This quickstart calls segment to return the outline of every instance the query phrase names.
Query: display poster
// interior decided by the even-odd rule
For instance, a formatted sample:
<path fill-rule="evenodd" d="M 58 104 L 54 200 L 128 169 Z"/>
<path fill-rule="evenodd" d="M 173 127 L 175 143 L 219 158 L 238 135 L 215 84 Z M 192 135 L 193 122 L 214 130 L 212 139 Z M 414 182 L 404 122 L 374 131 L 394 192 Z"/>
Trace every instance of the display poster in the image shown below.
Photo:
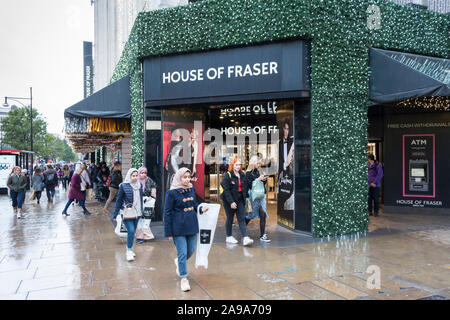
<path fill-rule="evenodd" d="M 294 138 L 293 115 L 293 107 L 292 103 L 280 105 L 277 111 L 277 123 L 279 135 L 278 150 L 279 157 L 278 160 L 278 213 L 278 221 L 283 224 L 291 228 L 294 228 L 294 209 L 295 205 L 294 186 Z"/>
<path fill-rule="evenodd" d="M 164 174 L 164 191 L 169 190 L 173 177 L 178 170 L 183 167 L 189 168 L 191 172 L 191 182 L 195 189 L 199 201 L 204 199 L 204 172 L 203 149 L 203 132 L 204 124 L 199 120 L 194 126 L 194 121 L 190 122 L 178 122 L 163 121 L 163 152 Z"/>

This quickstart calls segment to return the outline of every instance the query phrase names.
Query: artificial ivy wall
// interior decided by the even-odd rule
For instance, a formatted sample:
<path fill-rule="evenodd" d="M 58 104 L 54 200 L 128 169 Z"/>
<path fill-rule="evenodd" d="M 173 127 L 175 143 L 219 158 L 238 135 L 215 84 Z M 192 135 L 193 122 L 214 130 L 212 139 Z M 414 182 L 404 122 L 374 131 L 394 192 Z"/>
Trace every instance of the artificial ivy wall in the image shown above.
<path fill-rule="evenodd" d="M 367 109 L 369 105 L 369 48 L 373 47 L 447 58 L 449 57 L 447 41 L 450 23 L 450 17 L 443 14 L 401 6 L 388 1 L 350 0 L 206 0 L 189 5 L 141 13 L 137 18 L 113 77 L 112 81 L 131 74 L 132 118 L 132 149 L 133 167 L 139 167 L 143 162 L 144 142 L 141 59 L 148 56 L 211 50 L 299 38 L 310 39 L 312 44 L 311 56 L 313 159 L 312 167 L 313 187 L 313 236 L 319 237 L 349 234 L 368 231 L 367 196 Z"/>

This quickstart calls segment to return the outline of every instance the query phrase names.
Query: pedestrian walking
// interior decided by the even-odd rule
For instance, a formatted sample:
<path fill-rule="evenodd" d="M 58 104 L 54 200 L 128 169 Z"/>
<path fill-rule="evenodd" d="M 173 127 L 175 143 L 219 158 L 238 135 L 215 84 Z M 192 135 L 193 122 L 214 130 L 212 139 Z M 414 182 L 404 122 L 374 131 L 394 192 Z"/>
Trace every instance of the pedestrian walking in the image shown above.
<path fill-rule="evenodd" d="M 91 175 L 93 183 L 93 189 L 95 196 L 96 199 L 99 199 L 98 184 L 98 182 L 97 177 L 101 167 L 100 163 L 96 163 L 96 164 L 92 170 L 91 173 Z"/>
<path fill-rule="evenodd" d="M 139 180 L 142 186 L 144 199 L 143 217 L 141 219 L 138 224 L 136 232 L 136 243 L 142 243 L 146 240 L 150 240 L 154 239 L 154 235 L 151 231 L 150 224 L 152 217 L 154 207 L 152 208 L 150 204 L 151 202 L 151 198 L 156 199 L 156 184 L 151 178 L 147 176 L 147 168 L 143 166 L 138 169 L 139 176 Z"/>
<path fill-rule="evenodd" d="M 53 203 L 53 199 L 55 194 L 55 188 L 58 182 L 58 178 L 57 174 L 55 170 L 51 164 L 47 164 L 47 169 L 44 173 L 44 180 L 48 201 L 49 203 Z"/>
<path fill-rule="evenodd" d="M 22 206 L 25 196 L 25 192 L 27 184 L 27 179 L 22 173 L 22 168 L 18 166 L 15 166 L 12 171 L 12 172 L 8 178 L 7 182 L 7 186 L 10 191 L 10 196 L 12 200 L 12 206 L 15 214 L 16 212 L 18 219 L 22 218 Z"/>
<path fill-rule="evenodd" d="M 97 186 L 99 197 L 99 201 L 105 201 L 108 199 L 109 195 L 109 189 L 107 185 L 108 178 L 110 174 L 110 172 L 106 165 L 102 165 L 100 170 L 97 175 Z"/>
<path fill-rule="evenodd" d="M 260 169 L 261 167 L 261 159 L 256 155 L 251 157 L 246 173 L 246 177 L 249 191 L 249 197 L 251 204 L 252 211 L 247 214 L 246 219 L 246 226 L 252 219 L 259 218 L 260 220 L 260 241 L 265 242 L 269 242 L 271 241 L 267 236 L 265 232 L 266 220 L 268 217 L 266 205 L 265 192 L 265 186 L 267 179 L 267 177 L 261 173 Z M 259 186 L 260 188 L 262 183 L 262 187 L 255 191 L 254 189 L 258 188 L 258 181 L 260 181 Z"/>
<path fill-rule="evenodd" d="M 234 158 L 228 169 L 221 183 L 223 190 L 221 197 L 226 214 L 226 243 L 237 244 L 238 242 L 232 235 L 232 225 L 235 213 L 237 218 L 241 234 L 243 238 L 243 245 L 246 246 L 253 244 L 253 240 L 248 235 L 245 221 L 246 211 L 246 201 L 248 194 L 248 186 L 246 177 L 241 168 L 241 162 L 239 158 Z"/>
<path fill-rule="evenodd" d="M 148 172 L 146 167 L 143 166 L 138 169 L 139 177 L 139 179 L 143 187 L 144 195 L 144 197 L 152 197 L 156 200 L 156 188 L 157 186 L 153 179 L 147 176 Z"/>
<path fill-rule="evenodd" d="M 126 260 L 131 261 L 135 260 L 136 255 L 133 251 L 134 242 L 136 229 L 139 219 L 142 215 L 143 201 L 143 193 L 141 185 L 138 178 L 138 170 L 134 168 L 128 169 L 128 171 L 123 183 L 120 184 L 116 202 L 116 204 L 112 219 L 115 220 L 120 210 L 124 209 L 124 203 L 129 208 L 136 210 L 137 215 L 137 219 L 124 219 L 123 222 L 127 230 L 127 241 Z"/>
<path fill-rule="evenodd" d="M 377 160 L 376 162 L 373 154 L 369 154 L 368 159 L 368 182 L 369 186 L 368 199 L 368 207 L 369 215 L 373 216 L 372 215 L 372 207 L 376 218 L 379 214 L 379 195 L 381 183 L 381 180 L 383 176 L 383 171 L 382 166 Z"/>
<path fill-rule="evenodd" d="M 92 186 L 90 175 L 88 170 L 87 169 L 87 165 L 84 163 L 81 164 L 82 171 L 80 176 L 82 180 L 81 186 L 81 190 L 85 196 L 86 199 L 86 190 L 91 188 L 91 184 Z"/>
<path fill-rule="evenodd" d="M 62 214 L 66 216 L 70 216 L 67 212 L 68 209 L 71 204 L 77 199 L 79 203 L 83 210 L 84 215 L 90 215 L 90 213 L 85 206 L 85 196 L 81 189 L 82 180 L 81 175 L 83 170 L 81 166 L 78 166 L 72 176 L 68 197 L 69 199 L 65 206 L 64 210 L 63 210 Z"/>
<path fill-rule="evenodd" d="M 37 168 L 34 173 L 32 179 L 32 187 L 33 189 L 37 200 L 37 204 L 40 204 L 40 200 L 43 188 L 45 185 L 44 180 L 45 180 L 41 169 L 39 168 Z"/>
<path fill-rule="evenodd" d="M 70 173 L 70 169 L 68 165 L 67 164 L 63 166 L 63 187 L 66 192 L 67 190 L 67 189 L 70 179 L 69 181 Z"/>
<path fill-rule="evenodd" d="M 108 199 L 105 204 L 103 211 L 106 213 L 110 213 L 109 206 L 111 203 L 116 197 L 117 196 L 120 184 L 123 182 L 122 173 L 122 166 L 120 162 L 115 163 L 115 164 L 111 173 L 111 177 L 109 187 L 108 185 L 109 191 L 109 195 Z"/>
<path fill-rule="evenodd" d="M 61 164 L 57 164 L 55 170 L 57 172 L 58 180 L 57 186 L 59 189 L 59 184 L 62 183 L 62 179 L 63 175 L 62 169 L 60 165 Z"/>
<path fill-rule="evenodd" d="M 187 277 L 187 261 L 193 254 L 195 249 L 197 236 L 199 229 L 197 215 L 198 204 L 197 204 L 195 191 L 190 181 L 191 177 L 191 171 L 187 168 L 183 167 L 176 172 L 172 180 L 170 188 L 166 193 L 166 198 L 164 208 L 164 213 L 165 235 L 169 240 L 173 240 L 177 250 L 177 256 L 174 260 L 176 267 L 176 271 L 181 280 L 181 291 L 190 291 L 190 286 Z M 209 208 L 205 206 L 200 210 L 205 213 Z"/>

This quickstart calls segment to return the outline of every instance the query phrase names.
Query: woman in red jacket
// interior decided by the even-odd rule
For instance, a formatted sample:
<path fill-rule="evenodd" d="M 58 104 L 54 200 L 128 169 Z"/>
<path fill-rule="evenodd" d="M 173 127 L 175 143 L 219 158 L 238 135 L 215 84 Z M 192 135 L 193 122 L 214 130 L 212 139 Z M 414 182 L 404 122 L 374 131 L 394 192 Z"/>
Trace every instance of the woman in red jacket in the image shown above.
<path fill-rule="evenodd" d="M 90 212 L 86 209 L 85 204 L 85 196 L 83 192 L 81 190 L 81 182 L 82 184 L 81 174 L 83 170 L 81 166 L 78 166 L 73 175 L 71 180 L 69 193 L 68 196 L 69 199 L 62 213 L 64 215 L 68 216 L 70 215 L 66 212 L 72 202 L 75 200 L 78 200 L 80 205 L 83 209 L 85 215 L 90 215 Z"/>

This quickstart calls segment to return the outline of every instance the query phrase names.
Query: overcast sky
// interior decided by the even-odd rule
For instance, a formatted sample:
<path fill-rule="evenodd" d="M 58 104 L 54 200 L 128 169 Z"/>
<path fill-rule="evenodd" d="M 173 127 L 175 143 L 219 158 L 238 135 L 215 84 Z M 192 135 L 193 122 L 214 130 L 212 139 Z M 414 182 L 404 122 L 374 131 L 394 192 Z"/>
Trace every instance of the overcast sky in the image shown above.
<path fill-rule="evenodd" d="M 64 122 L 64 109 L 83 99 L 83 41 L 94 41 L 94 8 L 89 0 L 0 0 L 0 100 L 3 105 L 5 96 L 24 97 L 30 97 L 30 87 L 33 87 L 33 105 L 44 117 L 48 124 L 48 132 L 62 134 Z M 21 100 L 23 104 L 29 105 L 28 100 Z M 9 104 L 20 105 L 10 100 Z"/>

